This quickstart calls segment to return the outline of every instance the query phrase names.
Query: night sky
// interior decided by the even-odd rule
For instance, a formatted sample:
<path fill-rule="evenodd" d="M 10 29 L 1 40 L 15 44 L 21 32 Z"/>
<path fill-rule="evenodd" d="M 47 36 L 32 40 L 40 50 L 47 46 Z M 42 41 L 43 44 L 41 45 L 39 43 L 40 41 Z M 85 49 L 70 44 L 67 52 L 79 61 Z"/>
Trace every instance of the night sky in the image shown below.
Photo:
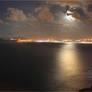
<path fill-rule="evenodd" d="M 0 37 L 3 38 L 20 37 L 18 36 L 22 37 L 36 39 L 44 39 L 53 38 L 59 40 L 67 38 L 74 39 L 78 39 L 83 38 L 92 37 L 92 4 L 91 0 L 8 0 L 0 0 Z M 68 19 L 68 17 L 66 17 L 66 12 L 67 8 L 71 8 L 73 15 L 72 14 L 73 19 Z"/>

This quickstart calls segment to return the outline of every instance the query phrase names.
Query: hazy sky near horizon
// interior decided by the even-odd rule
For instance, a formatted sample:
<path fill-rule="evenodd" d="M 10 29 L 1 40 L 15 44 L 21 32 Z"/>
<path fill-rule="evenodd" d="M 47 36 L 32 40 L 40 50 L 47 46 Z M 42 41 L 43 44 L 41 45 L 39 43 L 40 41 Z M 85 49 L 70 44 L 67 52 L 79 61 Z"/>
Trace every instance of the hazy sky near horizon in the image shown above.
<path fill-rule="evenodd" d="M 0 37 L 6 38 L 9 37 L 9 38 L 13 37 L 17 37 L 19 36 L 27 38 L 40 39 L 46 39 L 51 38 L 60 39 L 64 38 L 77 39 L 88 37 L 92 37 L 92 4 L 90 0 L 85 0 L 85 2 L 82 0 L 71 0 L 71 2 L 68 1 L 70 0 L 26 0 L 0 0 Z M 76 7 L 76 14 L 72 18 L 68 16 L 68 18 L 66 14 L 67 5 L 70 7 Z M 88 5 L 85 5 L 87 4 L 88 2 Z M 87 7 L 88 6 L 88 9 Z"/>

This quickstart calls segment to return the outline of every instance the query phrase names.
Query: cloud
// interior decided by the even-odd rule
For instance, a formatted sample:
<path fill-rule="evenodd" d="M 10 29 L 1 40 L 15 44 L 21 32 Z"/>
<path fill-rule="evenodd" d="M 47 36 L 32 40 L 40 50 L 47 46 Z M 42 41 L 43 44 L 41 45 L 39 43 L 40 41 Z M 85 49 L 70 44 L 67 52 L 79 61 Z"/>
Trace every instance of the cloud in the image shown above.
<path fill-rule="evenodd" d="M 92 25 L 92 16 L 91 18 L 89 13 L 84 11 L 83 9 L 79 7 L 80 8 L 77 8 L 76 12 L 75 10 L 72 16 L 81 21 L 87 23 L 91 23 Z"/>
<path fill-rule="evenodd" d="M 36 17 L 32 16 L 31 12 L 30 12 L 27 14 L 25 14 L 23 10 L 18 9 L 14 8 L 8 8 L 7 11 L 8 12 L 7 15 L 6 20 L 13 22 L 21 22 L 28 21 L 33 22 L 37 22 L 38 20 Z"/>
<path fill-rule="evenodd" d="M 77 19 L 82 21 L 80 14 L 77 12 L 75 12 L 72 16 Z"/>
<path fill-rule="evenodd" d="M 23 11 L 24 10 L 21 10 L 13 8 L 8 8 L 8 15 L 7 20 L 10 21 L 23 21 L 27 20 L 27 18 Z"/>
<path fill-rule="evenodd" d="M 92 27 L 88 28 L 89 25 L 87 25 L 82 22 L 80 22 L 83 21 L 84 21 L 85 18 L 83 18 L 83 16 L 86 15 L 82 13 L 84 13 L 84 9 L 83 11 L 79 10 L 74 13 L 73 16 L 74 17 L 77 19 L 81 20 L 81 21 L 67 22 L 69 21 L 66 21 L 64 17 L 65 17 L 65 12 L 62 11 L 65 11 L 65 6 L 68 4 L 66 3 L 68 2 L 55 2 L 57 3 L 52 2 L 50 3 L 55 3 L 51 5 L 47 4 L 49 5 L 41 5 L 34 7 L 34 8 L 31 12 L 31 10 L 24 9 L 25 7 L 22 8 L 25 10 L 27 10 L 25 14 L 24 11 L 20 9 L 12 8 L 8 8 L 8 13 L 6 23 L 7 21 L 7 24 L 0 26 L 3 31 L 0 32 L 0 35 L 4 35 L 5 33 L 5 37 L 8 33 L 8 36 L 15 37 L 19 36 L 32 38 L 37 39 L 35 38 L 40 39 L 49 38 L 53 37 L 57 39 L 60 39 L 65 37 L 66 38 L 70 37 L 73 38 L 86 37 L 87 35 L 91 35 L 92 33 L 91 28 L 92 30 Z M 66 5 L 63 5 L 63 3 L 65 3 Z M 90 19 L 89 21 L 91 22 L 92 20 Z M 76 2 L 75 5 L 77 6 Z M 50 7 L 53 6 L 52 8 Z M 82 9 L 81 6 L 80 8 Z M 62 0 L 64 1 L 66 0 Z M 37 7 L 39 8 L 36 8 Z M 10 22 L 11 21 L 13 22 Z M 27 22 L 24 22 L 25 21 Z M 84 19 L 82 20 L 83 19 L 82 18 Z"/>
<path fill-rule="evenodd" d="M 37 13 L 41 11 L 42 9 L 42 7 L 38 7 L 35 9 L 35 13 Z"/>
<path fill-rule="evenodd" d="M 39 14 L 39 18 L 43 21 L 50 22 L 53 20 L 53 16 L 52 13 L 51 13 L 49 8 L 48 7 L 44 7 L 40 12 Z"/>
<path fill-rule="evenodd" d="M 73 12 L 73 17 L 75 17 L 75 18 L 80 20 L 83 21 L 84 19 L 84 21 L 88 19 L 87 16 L 88 18 L 87 13 L 86 15 L 82 8 L 78 7 L 73 11 L 74 13 Z"/>
<path fill-rule="evenodd" d="M 49 22 L 53 20 L 53 16 L 52 13 L 51 13 L 49 8 L 45 6 L 46 7 L 39 7 L 35 9 L 36 14 L 38 11 L 39 13 L 38 12 L 37 17 L 33 16 L 30 11 L 28 14 L 25 14 L 23 10 L 21 10 L 14 8 L 8 8 L 7 11 L 8 11 L 7 18 L 6 18 L 8 21 L 17 22 L 29 21 L 34 22 L 38 22 L 36 21 L 40 20 L 40 22 Z"/>
<path fill-rule="evenodd" d="M 41 7 L 35 10 L 38 11 L 39 11 L 38 16 L 39 19 L 43 22 L 52 22 L 54 20 L 54 16 L 53 15 L 50 11 L 49 7 L 48 6 L 44 6 L 44 7 L 41 8 Z"/>
<path fill-rule="evenodd" d="M 47 3 L 51 3 L 51 6 L 48 5 L 40 6 L 34 9 L 34 11 L 32 11 L 36 14 L 32 14 L 32 12 L 30 12 L 27 14 L 25 14 L 23 10 L 18 9 L 14 8 L 8 8 L 7 11 L 8 11 L 7 18 L 5 18 L 9 21 L 16 22 L 22 22 L 27 21 L 34 22 L 38 22 L 42 23 L 40 22 L 44 23 L 49 22 L 58 23 L 59 16 L 55 16 L 55 15 L 59 15 L 60 11 L 61 13 L 65 13 L 66 4 L 67 5 L 71 6 L 73 2 L 74 3 L 76 4 L 73 5 L 77 5 L 76 9 L 74 12 L 73 17 L 74 17 L 79 20 L 83 21 L 87 20 L 88 14 L 89 13 L 86 13 L 85 9 L 80 6 L 78 6 L 78 5 L 79 4 L 74 2 L 78 2 L 81 0 L 74 0 L 76 1 L 72 0 L 49 0 L 51 1 L 46 0 L 44 0 L 49 2 Z M 88 21 L 91 20 L 90 18 Z M 61 14 L 60 18 L 62 16 Z M 53 3 L 54 2 L 56 3 Z"/>
<path fill-rule="evenodd" d="M 91 16 L 92 16 L 92 15 L 89 14 L 88 11 L 89 9 L 91 12 L 92 8 L 91 10 L 92 2 L 92 0 L 43 0 L 46 1 L 50 4 L 58 4 L 62 6 L 70 5 L 68 6 L 73 7 L 80 7 L 81 11 L 82 9 L 83 11 L 86 15 Z M 90 7 L 89 8 L 89 6 L 90 6 Z"/>

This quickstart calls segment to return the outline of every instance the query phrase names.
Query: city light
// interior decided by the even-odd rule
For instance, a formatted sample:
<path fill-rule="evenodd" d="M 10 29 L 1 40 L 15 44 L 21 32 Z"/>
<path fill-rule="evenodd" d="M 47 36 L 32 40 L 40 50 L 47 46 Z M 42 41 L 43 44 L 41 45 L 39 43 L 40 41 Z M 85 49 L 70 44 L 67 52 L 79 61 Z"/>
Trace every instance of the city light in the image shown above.
<path fill-rule="evenodd" d="M 12 38 L 9 40 L 13 41 L 13 40 L 19 43 L 23 43 L 34 42 L 41 43 L 45 42 L 49 42 L 50 44 L 50 42 L 55 43 L 64 43 L 68 42 L 81 43 L 92 43 L 92 38 L 90 38 L 78 39 L 74 40 L 70 39 L 64 39 L 60 40 L 50 39 L 45 40 L 41 39 L 37 40 L 31 39 L 23 39 L 19 38 L 17 39 L 13 38 L 15 39 Z"/>

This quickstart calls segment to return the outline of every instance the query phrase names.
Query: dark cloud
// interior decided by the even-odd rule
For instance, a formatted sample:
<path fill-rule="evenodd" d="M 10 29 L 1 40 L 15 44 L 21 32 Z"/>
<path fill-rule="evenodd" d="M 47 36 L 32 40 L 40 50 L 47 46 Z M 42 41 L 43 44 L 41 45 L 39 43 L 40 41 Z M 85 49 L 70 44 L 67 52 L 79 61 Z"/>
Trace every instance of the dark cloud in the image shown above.
<path fill-rule="evenodd" d="M 76 13 L 77 11 L 80 15 L 82 17 L 86 18 L 87 16 L 83 10 L 83 9 L 79 7 L 79 8 L 76 9 Z"/>
<path fill-rule="evenodd" d="M 81 7 L 76 7 L 78 8 L 75 8 L 73 12 L 74 12 L 73 14 L 73 18 L 74 17 L 77 19 L 84 21 L 88 20 L 88 17 L 85 13 Z"/>

